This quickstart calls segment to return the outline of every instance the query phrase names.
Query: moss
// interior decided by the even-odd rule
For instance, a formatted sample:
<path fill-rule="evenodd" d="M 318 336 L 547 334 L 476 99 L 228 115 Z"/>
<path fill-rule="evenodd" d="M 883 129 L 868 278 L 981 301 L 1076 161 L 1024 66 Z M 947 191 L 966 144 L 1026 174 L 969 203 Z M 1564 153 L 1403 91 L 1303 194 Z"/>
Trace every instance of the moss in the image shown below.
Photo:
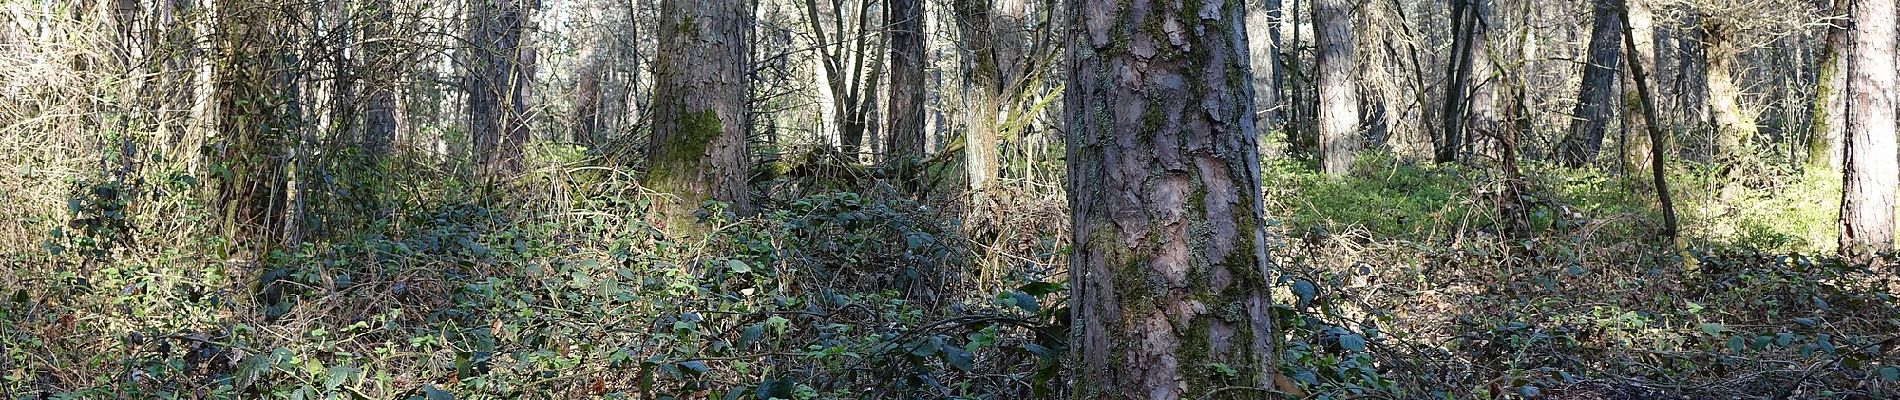
<path fill-rule="evenodd" d="M 701 160 L 705 155 L 707 146 L 723 132 L 723 124 L 714 111 L 710 109 L 684 113 L 679 119 L 676 132 L 659 144 L 660 148 L 649 163 L 650 167 L 648 174 L 650 184 L 665 189 L 679 189 L 686 179 L 692 179 L 695 172 L 702 167 Z"/>

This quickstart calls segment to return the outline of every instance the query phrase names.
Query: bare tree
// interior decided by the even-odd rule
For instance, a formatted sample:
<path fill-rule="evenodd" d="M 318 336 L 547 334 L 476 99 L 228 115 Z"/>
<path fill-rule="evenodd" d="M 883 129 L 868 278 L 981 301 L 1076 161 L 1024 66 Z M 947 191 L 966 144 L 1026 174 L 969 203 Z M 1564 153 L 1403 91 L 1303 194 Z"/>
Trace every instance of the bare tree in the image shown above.
<path fill-rule="evenodd" d="M 467 90 L 470 133 L 474 140 L 474 153 L 484 174 L 506 174 L 520 170 L 523 147 L 529 136 L 529 125 L 526 117 L 529 86 L 533 77 L 533 47 L 524 45 L 525 25 L 539 0 L 471 0 L 471 15 L 468 25 L 473 60 Z"/>
<path fill-rule="evenodd" d="M 925 0 L 886 0 L 885 19 L 888 25 L 888 39 L 891 55 L 891 68 L 887 118 L 888 124 L 886 162 L 899 164 L 914 163 L 923 157 L 925 150 L 924 130 L 925 70 L 926 66 L 924 24 L 925 14 Z"/>
<path fill-rule="evenodd" d="M 1815 89 L 1810 111 L 1807 148 L 1807 165 L 1812 168 L 1839 169 L 1842 164 L 1842 145 L 1846 128 L 1846 94 L 1847 74 L 1843 68 L 1848 58 L 1848 32 L 1843 22 L 1831 21 L 1826 31 L 1814 81 Z M 1829 14 L 1840 15 L 1848 11 L 1848 0 L 1834 0 Z"/>
<path fill-rule="evenodd" d="M 1600 150 L 1608 124 L 1617 108 L 1615 85 L 1620 67 L 1622 36 L 1624 28 L 1618 0 L 1594 0 L 1593 5 L 1593 20 L 1586 64 L 1579 92 L 1574 120 L 1569 134 L 1561 144 L 1560 155 L 1564 164 L 1573 167 L 1583 166 L 1594 160 Z"/>

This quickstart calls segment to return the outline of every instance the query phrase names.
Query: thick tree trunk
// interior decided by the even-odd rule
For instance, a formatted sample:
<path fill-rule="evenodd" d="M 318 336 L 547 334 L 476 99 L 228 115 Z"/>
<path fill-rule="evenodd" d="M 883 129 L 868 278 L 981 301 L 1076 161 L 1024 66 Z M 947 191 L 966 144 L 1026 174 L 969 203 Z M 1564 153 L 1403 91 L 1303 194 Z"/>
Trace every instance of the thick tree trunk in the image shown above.
<path fill-rule="evenodd" d="M 1827 28 L 1822 51 L 1819 57 L 1815 83 L 1815 96 L 1811 105 L 1807 147 L 1807 167 L 1814 168 L 1839 169 L 1842 164 L 1843 143 L 1846 126 L 1846 87 L 1847 75 L 1843 67 L 1848 58 L 1847 22 L 1841 22 Z M 1839 15 L 1847 11 L 1847 0 L 1835 0 L 1832 14 Z"/>
<path fill-rule="evenodd" d="M 520 170 L 523 147 L 528 137 L 528 125 L 525 118 L 527 90 L 532 79 L 533 49 L 524 45 L 524 26 L 537 0 L 472 0 L 472 15 L 469 25 L 474 61 L 467 88 L 470 131 L 474 144 L 473 151 L 484 175 L 505 175 Z"/>
<path fill-rule="evenodd" d="M 1318 125 L 1321 150 L 1321 170 L 1329 176 L 1342 176 L 1348 173 L 1361 147 L 1360 141 L 1357 90 L 1354 78 L 1354 54 L 1353 21 L 1350 15 L 1352 2 L 1344 0 L 1316 0 L 1313 5 L 1313 18 L 1316 31 L 1317 62 L 1317 88 L 1319 95 Z"/>
<path fill-rule="evenodd" d="M 925 149 L 924 132 L 925 67 L 924 0 L 885 0 L 886 23 L 889 28 L 889 43 L 892 61 L 887 115 L 889 128 L 886 137 L 886 163 L 899 165 L 916 162 L 924 156 Z"/>
<path fill-rule="evenodd" d="M 1894 59 L 1896 48 L 1895 0 L 1856 0 L 1853 12 L 1853 46 L 1849 69 L 1849 86 L 1852 100 L 1849 104 L 1840 233 L 1840 251 L 1847 255 L 1864 255 L 1870 252 L 1885 252 L 1894 249 L 1896 181 L 1900 179 L 1900 167 L 1896 167 L 1896 106 L 1900 104 Z"/>
<path fill-rule="evenodd" d="M 653 116 L 652 134 L 648 154 L 648 186 L 680 196 L 685 207 L 697 207 L 702 200 L 714 199 L 730 203 L 740 213 L 750 212 L 747 188 L 748 158 L 746 131 L 748 46 L 752 12 L 746 0 L 662 0 L 657 57 L 653 72 L 655 83 L 650 109 Z"/>
<path fill-rule="evenodd" d="M 1243 7 L 1194 7 L 1191 11 L 1178 2 L 1080 0 L 1072 8 L 1066 104 L 1068 184 L 1075 246 L 1071 261 L 1074 276 L 1075 398 L 1173 400 L 1253 396 L 1227 387 L 1270 388 L 1276 367 L 1262 207 L 1257 138 L 1248 95 L 1248 51 Z"/>
<path fill-rule="evenodd" d="M 1593 161 L 1600 150 L 1608 124 L 1614 115 L 1616 94 L 1615 87 L 1620 66 L 1621 46 L 1624 27 L 1615 0 L 1597 0 L 1593 3 L 1594 17 L 1588 51 L 1588 63 L 1585 68 L 1570 132 L 1561 144 L 1560 157 L 1567 166 L 1580 167 Z"/>

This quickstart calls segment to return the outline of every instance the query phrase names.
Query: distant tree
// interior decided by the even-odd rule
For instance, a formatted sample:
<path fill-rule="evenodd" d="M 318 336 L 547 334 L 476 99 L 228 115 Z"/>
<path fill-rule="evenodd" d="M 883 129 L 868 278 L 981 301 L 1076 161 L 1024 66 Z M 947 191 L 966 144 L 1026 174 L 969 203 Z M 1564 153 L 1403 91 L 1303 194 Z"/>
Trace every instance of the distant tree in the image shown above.
<path fill-rule="evenodd" d="M 286 149 L 296 137 L 300 117 L 293 77 L 289 75 L 297 63 L 297 54 L 291 51 L 296 36 L 286 30 L 289 13 L 276 4 L 236 0 L 222 0 L 216 3 L 215 36 L 219 55 L 212 68 L 215 79 L 212 96 L 216 106 L 216 129 L 222 141 L 209 156 L 219 173 L 218 198 L 224 235 L 237 243 L 253 246 L 266 246 L 283 241 L 288 223 L 288 193 L 285 163 Z"/>
<path fill-rule="evenodd" d="M 1332 176 L 1345 175 L 1353 164 L 1361 145 L 1357 90 L 1354 75 L 1354 46 L 1353 19 L 1350 14 L 1353 2 L 1345 0 L 1315 0 L 1312 7 L 1317 50 L 1317 89 L 1319 93 L 1318 121 L 1322 172 Z"/>
<path fill-rule="evenodd" d="M 1600 150 L 1608 124 L 1617 108 L 1615 87 L 1621 60 L 1622 36 L 1624 28 L 1618 0 L 1594 0 L 1592 4 L 1593 18 L 1590 41 L 1587 50 L 1587 60 L 1580 86 L 1574 120 L 1569 133 L 1561 144 L 1560 157 L 1564 164 L 1573 167 L 1583 166 L 1595 159 Z"/>
<path fill-rule="evenodd" d="M 888 41 L 891 53 L 891 66 L 887 117 L 888 125 L 885 162 L 899 164 L 914 163 L 925 155 L 924 125 L 925 73 L 926 66 L 924 24 L 926 2 L 922 0 L 885 0 Z"/>
<path fill-rule="evenodd" d="M 979 193 L 989 188 L 999 168 L 996 144 L 1002 127 L 1002 114 L 1011 100 L 1012 91 L 1018 89 L 1024 54 L 1022 35 L 1025 4 L 1023 0 L 952 0 L 951 4 L 956 14 L 958 28 L 968 63 L 971 89 L 968 95 L 970 108 L 964 112 L 968 119 L 964 150 L 969 189 Z"/>
<path fill-rule="evenodd" d="M 397 86 L 395 77 L 406 71 L 407 62 L 401 59 L 400 53 L 394 44 L 396 30 L 392 0 L 367 0 L 365 6 L 368 17 L 364 29 L 365 39 L 362 44 L 370 70 L 379 78 L 365 83 L 365 128 L 359 142 L 365 152 L 373 160 L 387 153 L 396 135 Z"/>
<path fill-rule="evenodd" d="M 1849 90 L 1853 100 L 1849 102 L 1840 233 L 1840 251 L 1846 255 L 1864 255 L 1868 252 L 1892 250 L 1894 242 L 1895 222 L 1896 181 L 1900 181 L 1900 170 L 1896 158 L 1896 106 L 1900 106 L 1900 85 L 1896 84 L 1895 54 L 1896 50 L 1896 8 L 1894 0 L 1855 0 L 1853 7 L 1853 46 L 1849 64 Z"/>
<path fill-rule="evenodd" d="M 526 25 L 539 0 L 471 0 L 468 26 L 472 57 L 470 79 L 466 86 L 471 135 L 474 141 L 474 153 L 484 174 L 506 174 L 520 170 L 523 147 L 530 136 L 526 116 L 530 85 L 534 74 L 534 49 L 525 42 Z"/>
<path fill-rule="evenodd" d="M 1846 126 L 1846 92 L 1847 73 L 1843 67 L 1848 59 L 1848 33 L 1845 21 L 1829 21 L 1824 38 L 1821 53 L 1816 61 L 1817 67 L 1814 83 L 1814 97 L 1811 104 L 1807 148 L 1807 165 L 1811 168 L 1839 169 L 1842 164 L 1842 147 Z M 1829 10 L 1829 15 L 1844 15 L 1848 10 L 1848 0 L 1834 0 L 1833 5 Z"/>
<path fill-rule="evenodd" d="M 1622 77 L 1622 112 L 1623 130 L 1622 157 L 1626 171 L 1641 171 L 1647 169 L 1651 144 L 1647 134 L 1648 121 L 1644 114 L 1634 73 L 1624 73 Z M 1625 50 L 1621 60 L 1633 66 L 1624 70 L 1640 69 L 1653 72 L 1656 68 L 1656 56 L 1654 15 L 1650 7 L 1651 0 L 1624 0 L 1623 17 L 1627 39 L 1635 45 L 1633 50 Z M 1656 87 L 1656 82 L 1652 75 L 1645 75 L 1645 86 Z"/>
<path fill-rule="evenodd" d="M 1264 238 L 1257 132 L 1245 84 L 1249 85 L 1245 8 L 1200 7 L 1198 3 L 1095 0 L 1078 0 L 1071 5 L 1068 81 L 1065 97 L 1068 180 L 1074 244 L 1072 259 L 1075 346 L 1074 398 L 1180 400 L 1215 398 L 1266 398 L 1259 392 L 1223 390 L 1229 387 L 1272 388 L 1277 366 L 1269 290 L 1270 274 Z M 1345 10 L 1333 8 L 1322 21 L 1339 22 Z M 1334 46 L 1331 63 L 1345 51 Z"/>
<path fill-rule="evenodd" d="M 1258 127 L 1263 135 L 1273 128 L 1278 121 L 1279 94 L 1282 70 L 1279 62 L 1281 48 L 1279 31 L 1282 24 L 1282 0 L 1253 0 L 1248 2 L 1247 23 L 1249 27 L 1249 62 L 1252 73 L 1252 87 L 1254 110 Z"/>
<path fill-rule="evenodd" d="M 648 186 L 680 196 L 687 207 L 697 207 L 701 200 L 714 199 L 730 203 L 740 213 L 750 212 L 747 185 L 749 158 L 747 138 L 748 61 L 752 12 L 746 0 L 662 0 L 657 34 L 659 42 L 653 74 L 655 82 L 651 103 L 652 133 L 648 151 Z"/>

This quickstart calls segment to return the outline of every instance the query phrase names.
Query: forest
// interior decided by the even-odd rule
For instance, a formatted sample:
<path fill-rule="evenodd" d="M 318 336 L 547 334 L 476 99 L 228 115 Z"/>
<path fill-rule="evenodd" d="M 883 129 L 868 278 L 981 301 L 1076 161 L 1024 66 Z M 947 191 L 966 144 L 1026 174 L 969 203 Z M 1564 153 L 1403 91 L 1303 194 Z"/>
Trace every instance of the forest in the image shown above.
<path fill-rule="evenodd" d="M 943 399 L 1900 399 L 1900 262 L 1895 250 L 1900 85 L 1895 0 L 0 0 L 0 399 L 663 399 L 686 400 Z"/>

